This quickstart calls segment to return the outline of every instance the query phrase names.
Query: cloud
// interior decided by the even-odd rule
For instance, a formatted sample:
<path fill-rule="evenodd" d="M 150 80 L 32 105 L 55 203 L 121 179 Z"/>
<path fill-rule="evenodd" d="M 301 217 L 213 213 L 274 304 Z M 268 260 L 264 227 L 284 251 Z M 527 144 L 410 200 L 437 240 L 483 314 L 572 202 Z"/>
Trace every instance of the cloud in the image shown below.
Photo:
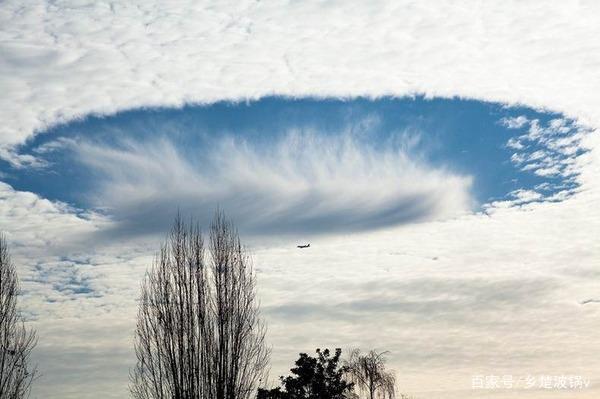
<path fill-rule="evenodd" d="M 7 184 L 0 182 L 0 220 L 2 220 L 2 230 L 6 232 L 10 241 L 19 246 L 27 246 L 27 250 L 32 256 L 39 255 L 44 252 L 48 255 L 49 248 L 58 252 L 80 247 L 87 235 L 107 226 L 109 221 L 97 213 L 79 210 L 67 204 L 56 201 L 50 201 L 30 192 L 17 191 Z"/>
<path fill-rule="evenodd" d="M 514 118 L 504 118 L 503 123 L 511 129 L 517 129 L 528 127 L 527 133 L 515 138 L 510 138 L 506 144 L 506 146 L 517 151 L 511 156 L 511 161 L 525 171 L 531 171 L 539 176 L 560 176 L 566 179 L 574 177 L 578 173 L 577 169 L 573 168 L 574 156 L 586 150 L 580 146 L 582 139 L 591 132 L 589 128 L 578 126 L 575 122 L 562 119 L 553 119 L 543 126 L 538 119 L 528 120 L 524 115 Z"/>
<path fill-rule="evenodd" d="M 437 323 L 446 325 L 469 326 L 493 325 L 511 312 L 516 318 L 525 306 L 528 312 L 545 307 L 545 302 L 553 291 L 560 289 L 560 284 L 552 278 L 497 278 L 492 281 L 478 278 L 460 277 L 452 279 L 431 277 L 425 277 L 402 280 L 372 281 L 365 283 L 349 283 L 330 286 L 330 288 L 344 291 L 344 299 L 338 302 L 328 303 L 318 302 L 289 302 L 279 305 L 263 308 L 266 314 L 286 320 L 290 319 L 315 321 L 329 318 L 349 322 L 363 321 L 368 322 L 378 319 L 392 317 L 410 319 L 414 325 L 424 325 L 431 322 L 431 318 L 435 318 Z M 475 306 L 486 311 L 479 313 L 471 311 Z"/>
<path fill-rule="evenodd" d="M 593 65 L 600 61 L 598 17 L 599 5 L 593 2 L 551 4 L 516 2 L 508 8 L 502 1 L 485 4 L 473 0 L 458 8 L 451 0 L 430 5 L 414 0 L 397 1 L 381 7 L 354 1 L 327 7 L 318 1 L 275 5 L 262 2 L 225 2 L 213 6 L 195 2 L 172 3 L 118 2 L 93 4 L 61 3 L 48 5 L 38 0 L 24 7 L 20 1 L 4 1 L 0 15 L 2 38 L 0 54 L 0 118 L 3 122 L 0 137 L 5 155 L 46 126 L 95 113 L 104 114 L 142 106 L 177 106 L 192 102 L 204 103 L 224 99 L 254 98 L 275 93 L 293 96 L 367 96 L 425 94 L 429 96 L 459 96 L 549 108 L 599 124 L 598 93 L 588 88 L 600 86 L 600 79 Z"/>
<path fill-rule="evenodd" d="M 535 190 L 520 188 L 509 193 L 508 198 L 501 201 L 496 201 L 483 205 L 487 212 L 493 212 L 493 208 L 500 207 L 521 206 L 532 202 L 553 201 L 561 201 L 568 198 L 581 189 L 580 173 L 585 169 L 586 161 L 582 162 L 583 155 L 592 149 L 583 143 L 594 130 L 563 118 L 557 118 L 544 123 L 537 119 L 529 119 L 522 115 L 517 117 L 503 118 L 500 122 L 510 129 L 520 130 L 527 129 L 524 133 L 516 137 L 511 137 L 506 143 L 506 147 L 515 151 L 510 158 L 511 162 L 522 171 L 530 172 L 541 177 L 548 178 L 548 181 L 536 186 Z"/>
<path fill-rule="evenodd" d="M 577 211 L 595 196 L 588 192 L 558 204 L 537 204 L 528 208 L 497 209 L 492 216 L 474 215 L 447 222 L 434 222 L 380 232 L 331 238 L 313 242 L 309 251 L 298 251 L 292 246 L 258 250 L 254 259 L 261 269 L 259 279 L 264 311 L 270 325 L 270 336 L 277 354 L 274 367 L 285 370 L 299 349 L 310 350 L 311 346 L 342 342 L 346 345 L 389 350 L 393 366 L 402 376 L 404 389 L 424 397 L 437 397 L 429 389 L 442 390 L 444 397 L 466 397 L 460 389 L 469 390 L 471 375 L 479 373 L 524 375 L 531 374 L 574 373 L 592 377 L 599 364 L 585 348 L 593 344 L 599 309 L 579 305 L 580 300 L 597 297 L 598 275 L 591 272 L 600 248 L 589 240 L 589 235 L 600 230 L 596 210 Z"/>
<path fill-rule="evenodd" d="M 97 189 L 88 194 L 91 204 L 102 208 L 112 216 L 122 234 L 147 234 L 165 231 L 176 209 L 196 215 L 203 224 L 208 223 L 216 207 L 223 207 L 244 231 L 260 234 L 350 232 L 407 223 L 456 217 L 469 211 L 474 203 L 470 195 L 471 178 L 425 164 L 405 149 L 411 145 L 396 140 L 398 145 L 371 146 L 369 137 L 346 130 L 333 136 L 326 136 L 313 131 L 292 130 L 267 146 L 232 137 L 219 138 L 186 156 L 166 137 L 142 142 L 129 140 L 116 145 L 94 143 L 83 140 L 71 143 L 76 160 L 90 169 L 90 176 L 95 176 Z"/>
<path fill-rule="evenodd" d="M 523 115 L 521 115 L 517 117 L 503 118 L 501 121 L 502 124 L 511 129 L 517 129 L 522 127 L 527 123 L 529 122 L 528 118 Z"/>

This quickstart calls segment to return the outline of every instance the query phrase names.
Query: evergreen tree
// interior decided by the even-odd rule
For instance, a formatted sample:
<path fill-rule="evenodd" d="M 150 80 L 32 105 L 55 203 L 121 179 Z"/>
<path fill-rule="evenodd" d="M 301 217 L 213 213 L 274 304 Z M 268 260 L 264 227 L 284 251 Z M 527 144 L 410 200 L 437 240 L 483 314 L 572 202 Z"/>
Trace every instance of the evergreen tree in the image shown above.
<path fill-rule="evenodd" d="M 345 381 L 344 376 L 347 371 L 345 366 L 340 366 L 341 349 L 335 349 L 335 354 L 331 355 L 328 349 L 322 350 L 316 349 L 317 356 L 313 357 L 301 352 L 299 359 L 295 363 L 296 367 L 291 369 L 292 375 L 285 377 L 280 377 L 282 387 L 278 387 L 270 390 L 264 389 L 258 389 L 257 399 L 342 399 L 351 396 L 353 388 L 353 383 Z"/>

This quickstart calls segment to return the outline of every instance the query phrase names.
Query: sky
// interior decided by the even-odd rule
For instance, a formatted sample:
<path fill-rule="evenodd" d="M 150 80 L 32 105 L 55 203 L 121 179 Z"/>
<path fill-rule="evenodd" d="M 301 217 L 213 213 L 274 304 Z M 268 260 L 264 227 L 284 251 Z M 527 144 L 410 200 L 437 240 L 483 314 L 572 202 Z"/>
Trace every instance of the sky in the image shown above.
<path fill-rule="evenodd" d="M 271 377 L 286 373 L 299 353 L 329 347 L 389 350 L 389 366 L 396 371 L 399 391 L 421 398 L 593 398 L 599 393 L 600 310 L 599 235 L 600 109 L 598 64 L 600 8 L 595 2 L 481 2 L 281 3 L 249 2 L 216 4 L 129 2 L 30 2 L 25 5 L 9 1 L 0 4 L 0 226 L 7 236 L 22 280 L 21 310 L 40 338 L 35 356 L 43 376 L 35 384 L 32 398 L 126 398 L 128 369 L 133 366 L 132 337 L 140 282 L 177 210 L 206 224 L 218 206 L 235 221 L 256 265 L 261 306 L 273 350 Z M 584 390 L 524 389 L 527 376 L 582 376 L 592 384 Z M 473 390 L 473 376 L 511 376 L 522 385 L 513 389 Z M 311 242 L 309 250 L 298 250 L 295 245 Z"/>

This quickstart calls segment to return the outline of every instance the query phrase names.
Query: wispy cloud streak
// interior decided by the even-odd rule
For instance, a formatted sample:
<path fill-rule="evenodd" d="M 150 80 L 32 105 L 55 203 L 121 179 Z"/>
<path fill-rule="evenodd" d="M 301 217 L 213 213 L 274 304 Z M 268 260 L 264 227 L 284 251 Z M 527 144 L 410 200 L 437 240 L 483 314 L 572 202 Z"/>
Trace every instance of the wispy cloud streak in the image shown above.
<path fill-rule="evenodd" d="M 370 145 L 367 137 L 347 133 L 326 137 L 310 131 L 292 130 L 266 147 L 237 138 L 225 137 L 212 141 L 208 149 L 184 155 L 167 137 L 144 142 L 124 141 L 117 145 L 98 144 L 83 140 L 70 142 L 77 161 L 86 166 L 97 179 L 98 189 L 89 194 L 89 200 L 97 207 L 109 207 L 106 211 L 113 216 L 119 229 L 132 233 L 152 233 L 167 226 L 176 208 L 188 213 L 195 213 L 201 222 L 207 221 L 216 207 L 224 207 L 244 230 L 261 234 L 284 233 L 320 233 L 363 230 L 406 223 L 454 217 L 469 211 L 473 204 L 469 191 L 472 178 L 429 166 L 406 151 L 407 142 L 388 147 Z"/>

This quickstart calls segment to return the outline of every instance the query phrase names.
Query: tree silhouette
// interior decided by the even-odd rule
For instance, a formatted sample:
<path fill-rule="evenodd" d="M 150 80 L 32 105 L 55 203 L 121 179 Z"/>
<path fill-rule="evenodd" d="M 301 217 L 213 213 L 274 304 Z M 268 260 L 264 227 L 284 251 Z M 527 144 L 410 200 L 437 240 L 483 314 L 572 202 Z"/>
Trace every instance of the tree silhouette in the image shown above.
<path fill-rule="evenodd" d="M 377 352 L 372 350 L 365 354 L 361 354 L 360 350 L 356 349 L 351 352 L 349 360 L 345 362 L 346 369 L 350 378 L 356 385 L 359 391 L 367 394 L 369 399 L 374 399 L 376 398 L 385 399 L 386 397 L 391 399 L 395 397 L 395 381 L 394 372 L 385 369 L 385 356 L 386 352 Z"/>
<path fill-rule="evenodd" d="M 15 268 L 12 262 L 4 236 L 0 235 L 0 398 L 19 399 L 27 397 L 30 391 L 31 384 L 37 372 L 36 367 L 30 364 L 30 355 L 37 342 L 35 331 L 26 329 L 22 318 L 17 308 L 17 296 L 19 292 L 19 284 Z"/>
<path fill-rule="evenodd" d="M 328 349 L 322 350 L 316 349 L 317 357 L 312 357 L 302 352 L 299 358 L 295 363 L 296 366 L 290 370 L 293 375 L 286 377 L 280 377 L 282 387 L 278 387 L 270 390 L 264 389 L 259 389 L 257 395 L 257 399 L 338 399 L 347 398 L 352 392 L 353 384 L 344 380 L 344 375 L 347 371 L 345 367 L 339 365 L 341 353 L 341 349 L 337 348 L 333 357 Z"/>
<path fill-rule="evenodd" d="M 237 231 L 221 212 L 217 212 L 210 227 L 208 253 L 206 257 L 203 238 L 197 225 L 186 226 L 178 216 L 166 243 L 161 249 L 143 283 L 136 330 L 135 349 L 137 364 L 131 374 L 131 393 L 135 399 L 246 399 L 253 396 L 258 383 L 264 376 L 270 352 L 265 343 L 265 325 L 260 321 L 258 305 L 255 294 L 255 279 L 250 259 L 241 245 Z"/>

